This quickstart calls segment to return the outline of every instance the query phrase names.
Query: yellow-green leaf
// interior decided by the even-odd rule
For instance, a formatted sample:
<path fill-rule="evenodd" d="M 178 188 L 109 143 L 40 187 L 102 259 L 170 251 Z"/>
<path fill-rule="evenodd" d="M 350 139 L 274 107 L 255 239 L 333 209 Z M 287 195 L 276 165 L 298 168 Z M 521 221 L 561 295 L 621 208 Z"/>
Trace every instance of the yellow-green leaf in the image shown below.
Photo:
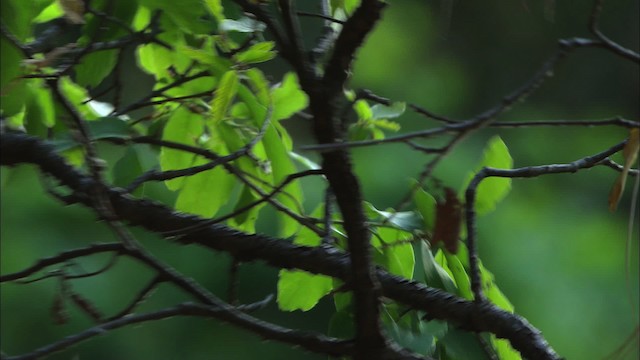
<path fill-rule="evenodd" d="M 237 74 L 235 71 L 231 70 L 225 73 L 221 78 L 218 86 L 215 92 L 214 97 L 211 103 L 211 121 L 214 125 L 220 123 L 226 116 L 228 110 L 238 90 L 239 82 Z"/>

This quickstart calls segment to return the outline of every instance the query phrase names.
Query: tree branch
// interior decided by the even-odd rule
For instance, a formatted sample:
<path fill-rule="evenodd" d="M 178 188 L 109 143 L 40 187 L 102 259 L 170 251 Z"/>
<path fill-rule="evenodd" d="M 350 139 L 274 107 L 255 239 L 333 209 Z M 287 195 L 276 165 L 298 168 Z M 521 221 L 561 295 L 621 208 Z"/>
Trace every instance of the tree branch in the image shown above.
<path fill-rule="evenodd" d="M 490 304 L 475 304 L 439 290 L 427 287 L 421 284 L 394 276 L 381 269 L 376 269 L 376 275 L 380 282 L 382 295 L 428 313 L 432 318 L 445 320 L 470 331 L 494 333 L 497 337 L 506 338 L 524 357 L 539 359 L 560 359 L 542 337 L 539 331 L 518 316 L 502 310 Z M 210 249 L 225 252 L 243 261 L 262 260 L 277 268 L 304 270 L 313 273 L 331 276 L 352 284 L 354 276 L 348 255 L 333 248 L 300 246 L 281 239 L 275 239 L 258 234 L 250 235 L 219 225 L 213 225 L 179 239 L 182 244 L 198 244 Z M 63 185 L 73 189 L 84 204 L 91 204 L 86 194 L 93 181 L 91 177 L 80 173 L 55 153 L 53 147 L 32 136 L 13 132 L 0 134 L 0 165 L 7 166 L 29 163 L 37 165 L 41 171 L 54 177 Z M 108 189 L 108 194 L 119 217 L 132 225 L 142 227 L 152 232 L 162 233 L 195 225 L 207 221 L 192 215 L 177 213 L 162 205 L 146 200 L 133 198 L 115 189 Z"/>

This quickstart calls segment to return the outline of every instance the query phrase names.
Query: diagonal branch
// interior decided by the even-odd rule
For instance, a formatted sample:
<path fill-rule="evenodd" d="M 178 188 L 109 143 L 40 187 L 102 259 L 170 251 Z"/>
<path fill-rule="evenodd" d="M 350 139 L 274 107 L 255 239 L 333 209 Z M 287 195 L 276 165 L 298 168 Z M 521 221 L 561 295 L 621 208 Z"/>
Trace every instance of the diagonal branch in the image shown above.
<path fill-rule="evenodd" d="M 279 341 L 304 348 L 314 352 L 327 354 L 333 356 L 349 356 L 353 351 L 353 345 L 348 341 L 342 340 L 315 333 L 292 330 L 257 319 L 238 311 L 230 311 L 231 305 L 221 306 L 209 306 L 191 303 L 182 303 L 175 306 L 148 313 L 127 316 L 101 324 L 65 338 L 59 341 L 40 348 L 27 354 L 8 357 L 2 356 L 7 360 L 17 360 L 36 359 L 65 349 L 78 344 L 93 337 L 101 335 L 109 331 L 135 324 L 161 320 L 178 316 L 191 316 L 218 319 L 255 333 L 266 339 Z"/>
<path fill-rule="evenodd" d="M 558 360 L 558 356 L 545 341 L 540 332 L 518 316 L 504 311 L 490 304 L 475 304 L 442 291 L 424 286 L 418 283 L 394 276 L 379 268 L 375 273 L 381 285 L 382 295 L 428 313 L 432 318 L 445 320 L 470 331 L 479 332 L 490 332 L 508 340 L 526 358 Z M 277 268 L 304 270 L 316 274 L 322 274 L 337 278 L 347 283 L 352 283 L 354 276 L 348 255 L 333 248 L 300 246 L 281 239 L 275 239 L 258 234 L 250 235 L 219 225 L 213 225 L 180 239 L 182 244 L 197 244 L 213 250 L 226 252 L 243 261 L 261 260 Z M 61 184 L 74 190 L 85 205 L 91 204 L 87 194 L 93 182 L 92 178 L 79 172 L 65 163 L 64 159 L 55 153 L 53 147 L 34 137 L 24 134 L 11 132 L 0 134 L 0 165 L 13 166 L 23 163 L 37 164 L 41 171 L 56 178 Z M 162 205 L 146 200 L 133 198 L 118 190 L 108 188 L 108 194 L 119 217 L 132 225 L 142 227 L 152 232 L 161 233 L 196 225 L 207 220 L 190 215 L 177 213 Z"/>

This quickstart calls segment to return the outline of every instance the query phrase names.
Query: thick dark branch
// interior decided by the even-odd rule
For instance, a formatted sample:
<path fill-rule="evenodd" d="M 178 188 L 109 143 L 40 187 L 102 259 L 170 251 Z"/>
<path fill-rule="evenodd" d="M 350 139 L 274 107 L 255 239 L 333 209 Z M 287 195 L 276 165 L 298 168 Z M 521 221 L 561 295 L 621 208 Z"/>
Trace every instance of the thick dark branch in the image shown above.
<path fill-rule="evenodd" d="M 382 11 L 386 4 L 378 0 L 363 0 L 361 5 L 345 23 L 335 43 L 333 52 L 327 64 L 324 76 L 323 81 L 327 89 L 330 94 L 338 94 L 348 77 L 355 54 L 357 50 L 363 43 L 365 38 L 371 31 L 381 16 Z"/>
<path fill-rule="evenodd" d="M 380 286 L 376 277 L 371 256 L 370 234 L 362 206 L 362 197 L 359 183 L 354 173 L 350 157 L 344 149 L 322 153 L 322 165 L 343 217 L 349 252 L 351 278 L 350 287 L 353 291 L 356 335 L 356 346 L 355 359 L 381 359 L 382 354 L 391 347 L 381 332 L 379 302 Z M 344 84 L 347 79 L 355 53 L 380 18 L 384 3 L 376 0 L 365 0 L 343 26 L 342 30 L 335 43 L 333 52 L 328 62 L 322 80 L 301 81 L 302 87 L 309 96 L 315 137 L 320 144 L 333 143 L 342 136 L 342 129 L 338 123 L 339 102 Z"/>
<path fill-rule="evenodd" d="M 544 340 L 538 331 L 521 318 L 488 304 L 475 304 L 442 291 L 391 275 L 386 271 L 378 269 L 376 273 L 384 296 L 408 305 L 415 309 L 426 311 L 432 318 L 444 320 L 474 332 L 490 332 L 508 340 L 525 358 L 540 359 L 560 359 Z M 353 280 L 349 256 L 332 248 L 298 246 L 281 239 L 275 239 L 256 234 L 252 235 L 239 232 L 220 225 L 212 225 L 193 234 L 183 237 L 180 241 L 185 244 L 196 243 L 213 250 L 224 251 L 243 261 L 262 260 L 276 268 L 301 269 L 312 273 L 328 275 L 349 283 Z M 55 153 L 53 147 L 32 136 L 19 133 L 2 133 L 0 140 L 0 165 L 7 166 L 29 163 L 37 165 L 41 171 L 54 177 L 63 185 L 71 188 L 86 205 L 90 200 L 83 196 L 91 186 L 93 180 L 65 163 L 63 159 Z M 108 193 L 119 217 L 133 225 L 142 227 L 152 232 L 161 233 L 193 226 L 205 221 L 195 216 L 177 213 L 162 205 L 146 200 L 136 199 L 114 189 L 109 189 Z"/>

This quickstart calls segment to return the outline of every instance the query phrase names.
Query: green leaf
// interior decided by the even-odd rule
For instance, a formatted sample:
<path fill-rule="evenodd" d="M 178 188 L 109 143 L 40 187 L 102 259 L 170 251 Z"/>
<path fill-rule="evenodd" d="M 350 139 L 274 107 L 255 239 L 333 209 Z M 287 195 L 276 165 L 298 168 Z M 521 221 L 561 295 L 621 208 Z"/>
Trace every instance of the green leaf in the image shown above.
<path fill-rule="evenodd" d="M 26 109 L 23 108 L 20 112 L 11 116 L 3 118 L 3 122 L 7 128 L 19 131 L 24 131 L 25 129 L 30 130 L 30 129 L 25 127 L 25 119 Z"/>
<path fill-rule="evenodd" d="M 115 164 L 112 171 L 113 177 L 113 185 L 121 187 L 127 186 L 141 174 L 144 172 L 143 167 L 135 147 L 130 146 L 126 149 L 125 153 Z M 135 190 L 134 195 L 142 195 L 144 192 L 144 188 L 145 184 L 144 184 Z"/>
<path fill-rule="evenodd" d="M 315 275 L 307 272 L 296 270 L 281 270 L 279 275 L 278 288 L 278 303 L 280 310 L 287 311 L 294 311 L 296 310 L 307 311 L 315 307 L 320 299 L 332 291 L 333 285 L 331 277 L 323 275 Z"/>
<path fill-rule="evenodd" d="M 235 60 L 240 63 L 249 64 L 265 62 L 274 58 L 277 53 L 273 50 L 276 44 L 272 41 L 266 41 L 257 43 L 251 46 L 246 50 L 239 53 L 234 56 Z"/>
<path fill-rule="evenodd" d="M 497 306 L 509 312 L 513 313 L 514 307 L 507 298 L 496 285 L 494 275 L 484 267 L 480 261 L 479 266 L 482 282 L 483 289 L 488 300 L 492 302 Z"/>
<path fill-rule="evenodd" d="M 109 51 L 104 51 L 91 53 L 83 57 L 80 63 L 74 67 L 77 83 L 84 86 L 95 87 L 101 83 L 112 71 L 117 61 L 117 50 L 111 50 Z"/>
<path fill-rule="evenodd" d="M 210 66 L 212 71 L 217 75 L 226 73 L 231 68 L 232 64 L 230 60 L 220 57 L 215 51 L 213 46 L 211 46 L 211 49 L 206 50 L 198 49 L 185 45 L 179 45 L 177 48 L 179 53 L 187 57 L 192 60 L 196 61 L 201 64 Z"/>
<path fill-rule="evenodd" d="M 26 81 L 19 78 L 22 74 L 21 63 L 23 59 L 22 53 L 7 41 L 3 35 L 0 39 L 0 52 L 2 55 L 0 58 L 0 94 L 2 94 L 2 100 L 0 103 L 0 112 L 7 117 L 14 115 L 22 111 L 26 94 L 28 90 L 26 86 Z"/>
<path fill-rule="evenodd" d="M 385 119 L 398 117 L 404 113 L 406 108 L 406 103 L 402 102 L 394 102 L 389 106 L 381 104 L 376 104 L 371 107 L 372 117 L 374 119 Z"/>
<path fill-rule="evenodd" d="M 56 119 L 55 107 L 51 92 L 44 88 L 43 81 L 30 81 L 29 85 L 31 92 L 31 96 L 28 98 L 26 106 L 26 122 L 40 122 L 47 127 L 50 128 L 55 125 Z"/>
<path fill-rule="evenodd" d="M 405 315 L 403 318 L 411 317 L 411 321 L 415 325 L 410 327 L 404 326 L 389 317 L 384 317 L 385 330 L 394 341 L 403 347 L 419 354 L 428 356 L 432 355 L 435 349 L 435 337 L 429 332 L 427 326 L 418 317 L 416 312 Z"/>
<path fill-rule="evenodd" d="M 469 359 L 480 360 L 490 360 L 478 340 L 473 334 L 454 327 L 450 327 L 446 335 L 440 339 L 439 344 L 443 346 L 449 359 L 456 360 L 465 360 Z"/>
<path fill-rule="evenodd" d="M 414 270 L 415 260 L 413 249 L 411 242 L 413 235 L 409 232 L 396 229 L 380 227 L 376 229 L 378 237 L 382 240 L 383 265 L 391 273 L 408 279 L 412 279 Z"/>
<path fill-rule="evenodd" d="M 259 69 L 255 68 L 251 68 L 245 72 L 245 74 L 249 80 L 249 83 L 254 94 L 259 103 L 264 106 L 268 106 L 271 104 L 272 100 L 269 87 L 269 83 L 264 74 Z M 262 123 L 260 121 L 260 126 Z"/>
<path fill-rule="evenodd" d="M 215 30 L 214 24 L 210 21 L 207 21 L 203 19 L 206 14 L 206 10 L 202 5 L 202 0 L 185 0 L 177 1 L 155 0 L 140 0 L 141 4 L 152 9 L 160 9 L 181 31 L 193 34 L 206 34 Z"/>
<path fill-rule="evenodd" d="M 187 145 L 195 146 L 197 142 L 204 130 L 204 126 L 202 117 L 189 111 L 186 107 L 179 107 L 172 114 L 164 128 L 162 139 Z M 160 154 L 160 164 L 162 171 L 181 169 L 192 166 L 195 155 L 188 152 L 162 147 Z M 166 186 L 171 190 L 178 190 L 182 185 L 183 178 L 176 178 L 176 179 L 165 181 Z"/>
<path fill-rule="evenodd" d="M 93 121 L 85 122 L 91 139 L 94 140 L 110 138 L 115 138 L 126 139 L 130 137 L 133 132 L 127 123 L 118 117 L 102 117 Z M 51 141 L 57 151 L 62 151 L 74 148 L 79 146 L 78 142 L 68 133 L 65 133 Z"/>
<path fill-rule="evenodd" d="M 253 206 L 250 209 L 241 213 L 228 221 L 229 225 L 241 231 L 249 233 L 255 233 L 255 225 L 260 209 L 267 204 L 264 202 Z M 239 209 L 249 205 L 259 199 L 260 197 L 253 193 L 249 187 L 243 184 L 239 199 L 238 199 L 233 211 L 237 211 Z"/>
<path fill-rule="evenodd" d="M 359 121 L 360 120 L 369 120 L 373 118 L 373 113 L 367 102 L 364 100 L 358 100 L 353 104 L 353 108 L 358 116 Z"/>
<path fill-rule="evenodd" d="M 435 257 L 436 261 L 442 266 L 448 268 L 454 278 L 458 291 L 457 293 L 462 297 L 469 300 L 473 299 L 473 295 L 471 289 L 470 279 L 463 265 L 457 256 L 449 253 L 439 249 Z"/>
<path fill-rule="evenodd" d="M 60 79 L 60 85 L 62 93 L 66 96 L 72 105 L 75 106 L 85 120 L 92 120 L 98 118 L 98 114 L 94 111 L 92 107 L 88 105 L 89 104 L 84 101 L 90 98 L 87 90 L 83 87 L 78 85 L 72 81 L 71 81 L 69 77 L 65 76 Z"/>
<path fill-rule="evenodd" d="M 288 175 L 295 173 L 296 169 L 292 162 L 283 133 L 279 134 L 273 120 L 266 130 L 261 143 L 263 144 L 266 155 L 271 165 L 273 180 L 272 184 L 277 185 L 284 181 Z M 293 182 L 286 186 L 281 193 L 276 196 L 276 200 L 289 209 L 294 212 L 299 213 L 303 210 L 302 205 L 303 199 L 301 185 L 297 182 Z M 261 126 L 264 120 L 267 110 L 265 106 L 261 104 L 249 89 L 245 86 L 241 85 L 238 91 L 238 95 L 247 106 L 256 125 Z M 300 227 L 300 224 L 284 212 L 278 212 L 279 221 L 280 223 L 279 236 L 285 238 L 294 235 Z M 275 102 L 275 93 L 273 97 Z"/>
<path fill-rule="evenodd" d="M 339 9 L 348 15 L 352 14 L 352 13 L 359 5 L 361 0 L 331 0 L 331 8 L 333 12 L 334 12 Z"/>
<path fill-rule="evenodd" d="M 10 30 L 20 41 L 24 43 L 30 41 L 31 39 L 34 28 L 32 25 L 32 19 L 44 8 L 48 5 L 47 2 L 39 1 L 1 0 L 0 3 L 0 15 L 4 26 Z M 4 57 L 5 53 L 2 53 L 2 57 Z"/>
<path fill-rule="evenodd" d="M 184 83 L 178 86 L 174 87 L 170 89 L 165 92 L 167 95 L 176 97 L 185 96 L 206 92 L 210 92 L 213 93 L 217 83 L 217 78 L 210 76 L 202 77 Z"/>
<path fill-rule="evenodd" d="M 347 339 L 352 338 L 355 334 L 355 330 L 353 317 L 352 312 L 348 311 L 336 311 L 332 316 L 330 320 L 329 325 L 328 335 L 334 337 L 338 338 Z"/>
<path fill-rule="evenodd" d="M 426 284 L 430 286 L 442 289 L 453 294 L 457 294 L 457 288 L 451 276 L 435 259 L 428 246 L 425 242 L 421 241 L 420 240 L 419 245 L 421 252 L 421 259 L 425 277 Z"/>
<path fill-rule="evenodd" d="M 160 45 L 153 43 L 138 46 L 136 52 L 139 66 L 144 71 L 158 79 L 173 78 L 173 74 L 168 69 L 173 69 L 179 72 L 183 72 L 192 64 L 193 60 L 186 51 L 182 51 L 185 41 L 185 34 L 176 28 L 170 28 L 158 35 L 159 39 L 172 45 L 176 50 L 168 49 Z M 157 86 L 164 86 L 161 83 Z"/>
<path fill-rule="evenodd" d="M 417 210 L 423 218 L 424 222 L 424 226 L 423 230 L 429 231 L 433 231 L 435 227 L 436 207 L 437 202 L 433 196 L 421 188 L 417 188 L 414 193 L 413 200 L 416 206 Z M 417 182 L 415 182 L 414 186 L 417 186 Z"/>
<path fill-rule="evenodd" d="M 151 12 L 147 7 L 143 6 L 139 6 L 133 18 L 132 24 L 132 28 L 136 31 L 140 31 L 147 27 L 151 19 Z"/>
<path fill-rule="evenodd" d="M 219 23 L 225 20 L 224 13 L 224 9 L 221 0 L 204 0 L 205 4 L 207 8 L 207 9 Z"/>
<path fill-rule="evenodd" d="M 214 124 L 218 124 L 225 119 L 228 110 L 238 90 L 239 82 L 237 74 L 235 71 L 231 70 L 226 72 L 222 77 L 214 95 L 211 105 L 211 122 Z"/>
<path fill-rule="evenodd" d="M 80 167 L 84 164 L 85 158 L 84 150 L 80 146 L 76 146 L 63 151 L 62 150 L 61 154 L 66 160 L 69 164 L 76 167 Z"/>
<path fill-rule="evenodd" d="M 494 210 L 496 206 L 509 192 L 511 188 L 511 178 L 497 178 L 493 177 L 484 179 L 477 188 L 475 202 L 475 209 L 478 215 L 484 215 Z M 467 187 L 474 175 L 483 167 L 489 167 L 503 169 L 512 169 L 513 165 L 513 161 L 505 144 L 499 136 L 495 136 L 489 140 L 484 150 L 483 158 L 475 172 L 470 173 L 463 189 Z"/>
<path fill-rule="evenodd" d="M 372 121 L 372 124 L 377 128 L 396 132 L 396 131 L 400 130 L 400 126 L 398 123 L 384 119 L 377 119 Z"/>
<path fill-rule="evenodd" d="M 273 109 L 271 117 L 272 121 L 277 121 L 283 119 L 287 119 L 297 112 L 306 108 L 308 104 L 308 96 L 300 88 L 297 77 L 294 73 L 288 72 L 284 77 L 282 82 L 272 91 L 273 103 Z"/>
<path fill-rule="evenodd" d="M 418 214 L 414 211 L 398 212 L 391 212 L 383 211 L 376 209 L 373 205 L 369 203 L 365 203 L 365 206 L 369 209 L 374 213 L 380 216 L 385 220 L 397 227 L 403 230 L 411 232 L 412 230 L 422 229 L 423 225 L 422 220 Z"/>
<path fill-rule="evenodd" d="M 502 339 L 497 338 L 495 335 L 491 334 L 490 338 L 491 343 L 493 346 L 500 360 L 522 360 L 522 357 L 519 352 L 513 349 L 508 340 Z"/>
<path fill-rule="evenodd" d="M 228 195 L 231 191 L 235 183 L 234 177 L 226 172 L 222 166 L 217 166 L 215 168 L 186 177 L 184 180 L 175 204 L 176 210 L 193 214 L 208 218 L 213 217 L 218 211 L 228 200 Z M 208 160 L 201 158 L 197 158 L 193 165 L 195 166 L 207 163 Z"/>
<path fill-rule="evenodd" d="M 132 130 L 126 122 L 118 117 L 110 116 L 99 118 L 93 121 L 87 122 L 89 132 L 92 139 L 118 138 L 122 139 L 126 139 L 130 137 L 132 133 Z"/>
<path fill-rule="evenodd" d="M 33 23 L 37 24 L 44 23 L 57 18 L 64 16 L 64 13 L 58 2 L 59 1 L 55 1 L 45 8 L 33 19 Z"/>
<path fill-rule="evenodd" d="M 319 301 L 323 297 L 329 293 L 333 288 L 333 279 L 328 276 L 311 274 L 307 272 L 296 270 L 281 270 L 279 274 L 277 300 L 280 309 L 286 311 L 293 311 L 298 310 L 307 311 L 314 307 Z M 296 237 L 294 243 L 299 245 L 312 246 L 318 246 L 321 242 L 321 238 L 315 233 L 304 226 Z M 312 216 L 322 216 L 323 211 L 323 207 L 321 206 L 314 211 Z"/>

